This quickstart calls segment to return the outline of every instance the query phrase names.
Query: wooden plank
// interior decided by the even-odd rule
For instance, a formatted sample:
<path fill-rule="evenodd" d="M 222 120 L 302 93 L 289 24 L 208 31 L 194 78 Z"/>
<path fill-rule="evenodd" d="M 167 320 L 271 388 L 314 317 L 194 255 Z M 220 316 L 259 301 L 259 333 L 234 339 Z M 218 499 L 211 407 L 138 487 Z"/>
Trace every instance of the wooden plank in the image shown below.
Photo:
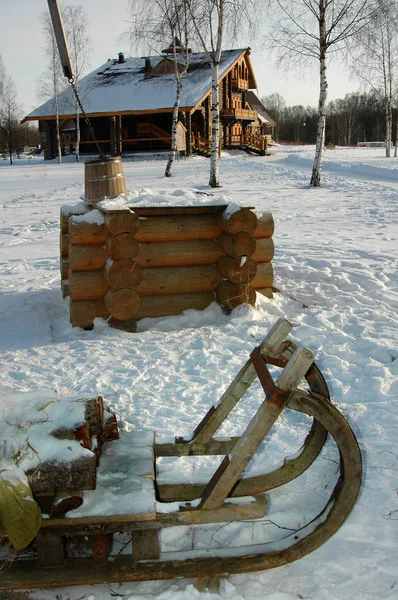
<path fill-rule="evenodd" d="M 250 358 L 236 376 L 233 381 L 221 397 L 219 403 L 216 408 L 212 407 L 214 414 L 208 419 L 192 441 L 196 443 L 208 443 L 213 436 L 253 382 L 256 377 L 256 372 Z M 280 318 L 270 330 L 259 346 L 260 352 L 264 355 L 273 355 L 277 353 L 282 343 L 291 330 L 292 326 L 290 322 L 285 319 Z"/>
<path fill-rule="evenodd" d="M 137 561 L 141 560 L 158 559 L 160 555 L 159 542 L 159 535 L 157 529 L 145 529 L 132 532 L 132 559 Z"/>
<path fill-rule="evenodd" d="M 63 536 L 55 535 L 53 533 L 40 531 L 35 539 L 37 555 L 38 565 L 42 567 L 55 567 L 64 565 L 66 556 L 65 547 L 65 542 Z"/>
<path fill-rule="evenodd" d="M 57 535 L 87 535 L 106 534 L 124 531 L 158 530 L 164 527 L 170 527 L 217 523 L 262 518 L 266 510 L 268 501 L 266 495 L 258 495 L 250 502 L 239 503 L 239 500 L 225 502 L 217 509 L 204 510 L 193 508 L 190 502 L 186 502 L 178 511 L 167 513 L 145 513 L 125 515 L 101 516 L 95 516 L 75 518 L 51 519 L 44 519 L 42 523 L 42 530 Z"/>
<path fill-rule="evenodd" d="M 221 440 L 213 439 L 204 444 L 186 443 L 176 442 L 178 443 L 163 443 L 155 444 L 154 449 L 156 457 L 167 456 L 194 456 L 217 455 L 229 454 L 239 439 L 237 436 L 226 440 Z"/>
<path fill-rule="evenodd" d="M 96 535 L 98 534 L 92 536 L 92 562 L 94 567 L 105 567 L 108 561 L 109 545 L 109 539 L 108 535 L 104 534 Z"/>
<path fill-rule="evenodd" d="M 48 5 L 53 26 L 54 32 L 64 76 L 69 80 L 74 78 L 74 72 L 64 27 L 62 16 L 58 2 L 58 0 L 48 0 Z"/>
<path fill-rule="evenodd" d="M 96 485 L 96 456 L 91 452 L 86 455 L 69 463 L 64 463 L 42 462 L 39 467 L 30 469 L 26 473 L 29 478 L 31 488 L 33 493 L 52 492 L 56 492 L 71 489 L 95 489 Z"/>
<path fill-rule="evenodd" d="M 280 395 L 263 402 L 249 424 L 244 433 L 230 454 L 226 456 L 210 482 L 202 498 L 201 507 L 207 509 L 218 508 L 228 495 L 232 488 L 241 476 L 254 454 L 288 402 L 291 395 L 307 372 L 313 362 L 313 354 L 305 348 L 297 348 L 288 364 L 282 372 L 277 381 L 278 389 L 285 393 L 284 397 Z"/>
<path fill-rule="evenodd" d="M 207 214 L 214 214 L 227 207 L 227 205 L 208 205 L 204 206 L 170 206 L 164 207 L 160 206 L 146 207 L 140 207 L 136 206 L 132 207 L 135 213 L 140 216 L 173 215 L 184 215 Z"/>

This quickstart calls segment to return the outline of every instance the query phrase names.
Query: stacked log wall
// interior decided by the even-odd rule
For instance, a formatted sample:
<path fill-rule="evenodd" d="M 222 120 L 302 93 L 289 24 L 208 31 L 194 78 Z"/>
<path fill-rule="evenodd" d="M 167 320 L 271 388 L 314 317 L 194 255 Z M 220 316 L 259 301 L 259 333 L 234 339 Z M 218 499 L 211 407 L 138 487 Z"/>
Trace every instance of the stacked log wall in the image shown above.
<path fill-rule="evenodd" d="M 176 315 L 188 309 L 204 310 L 214 299 L 229 310 L 242 303 L 255 304 L 257 292 L 272 298 L 273 219 L 269 212 L 259 216 L 247 208 L 210 207 L 208 211 L 202 207 L 134 209 L 111 212 L 95 209 L 86 215 L 80 205 L 78 210 L 61 210 L 61 266 L 63 293 L 70 295 L 70 318 L 72 325 L 91 329 L 95 317 L 109 318 L 112 325 L 134 331 L 135 321 L 142 318 Z"/>

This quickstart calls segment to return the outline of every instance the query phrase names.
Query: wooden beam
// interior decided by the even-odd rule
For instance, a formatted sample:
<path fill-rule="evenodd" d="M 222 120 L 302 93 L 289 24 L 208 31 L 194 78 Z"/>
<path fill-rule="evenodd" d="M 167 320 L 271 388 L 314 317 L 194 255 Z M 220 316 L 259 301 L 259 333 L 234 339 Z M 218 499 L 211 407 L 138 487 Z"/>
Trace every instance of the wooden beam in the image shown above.
<path fill-rule="evenodd" d="M 197 443 L 208 443 L 236 405 L 253 382 L 256 376 L 256 371 L 250 359 L 249 359 L 234 379 L 230 385 L 221 397 L 218 405 L 215 409 L 211 407 L 214 412 L 208 420 L 204 421 L 204 425 L 197 433 L 192 442 Z M 260 352 L 264 355 L 275 355 L 284 340 L 291 330 L 292 326 L 289 321 L 281 318 L 277 322 L 271 329 L 260 345 Z"/>
<path fill-rule="evenodd" d="M 206 509 L 216 509 L 222 504 L 235 484 L 238 480 L 254 455 L 259 446 L 276 421 L 298 385 L 313 362 L 313 354 L 305 348 L 298 348 L 287 365 L 282 372 L 277 381 L 278 392 L 284 392 L 284 394 L 279 393 L 264 401 L 230 454 L 226 456 L 210 482 L 204 493 L 200 507 Z M 263 360 L 259 350 L 257 355 Z"/>

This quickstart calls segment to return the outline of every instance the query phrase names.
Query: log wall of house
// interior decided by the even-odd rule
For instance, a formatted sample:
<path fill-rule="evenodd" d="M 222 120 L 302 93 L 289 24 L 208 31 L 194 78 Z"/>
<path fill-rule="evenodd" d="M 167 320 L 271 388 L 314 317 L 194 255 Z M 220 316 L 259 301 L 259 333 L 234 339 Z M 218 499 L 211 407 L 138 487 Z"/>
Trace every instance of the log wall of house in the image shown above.
<path fill-rule="evenodd" d="M 175 315 L 190 308 L 202 310 L 215 300 L 229 311 L 242 303 L 255 304 L 257 292 L 272 298 L 273 269 L 272 262 L 274 247 L 272 238 L 274 226 L 272 215 L 268 213 L 258 216 L 247 207 L 230 213 L 225 207 L 152 207 L 113 212 L 97 211 L 96 218 L 86 214 L 92 211 L 80 203 L 74 207 L 61 207 L 61 274 L 63 295 L 70 295 L 70 319 L 73 326 L 92 328 L 95 317 L 110 318 L 110 324 L 123 329 L 134 330 L 136 321 L 142 318 Z"/>

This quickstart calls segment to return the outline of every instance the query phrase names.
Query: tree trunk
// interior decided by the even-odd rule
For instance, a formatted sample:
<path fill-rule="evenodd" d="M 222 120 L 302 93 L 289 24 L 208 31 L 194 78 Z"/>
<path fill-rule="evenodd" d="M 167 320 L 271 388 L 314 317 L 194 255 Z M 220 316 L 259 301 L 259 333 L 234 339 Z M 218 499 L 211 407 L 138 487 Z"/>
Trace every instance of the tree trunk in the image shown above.
<path fill-rule="evenodd" d="M 219 151 L 220 129 L 219 96 L 218 82 L 219 68 L 221 58 L 222 40 L 224 28 L 224 10 L 225 0 L 219 0 L 218 9 L 218 20 L 217 39 L 216 50 L 212 55 L 212 140 L 211 153 L 210 176 L 209 185 L 212 187 L 219 187 Z"/>
<path fill-rule="evenodd" d="M 174 162 L 176 154 L 177 134 L 177 127 L 179 110 L 180 102 L 182 91 L 182 80 L 180 76 L 176 76 L 176 97 L 175 102 L 173 107 L 172 126 L 172 135 L 171 148 L 165 172 L 165 177 L 172 177 L 172 169 Z M 177 64 L 176 66 L 176 72 L 178 69 Z"/>
<path fill-rule="evenodd" d="M 397 112 L 396 129 L 395 141 L 394 150 L 394 157 L 397 157 L 397 153 L 398 139 L 398 110 Z"/>
<path fill-rule="evenodd" d="M 75 154 L 75 158 L 76 162 L 80 162 L 80 112 L 78 103 L 76 101 L 76 135 Z"/>
<path fill-rule="evenodd" d="M 56 129 L 57 147 L 58 159 L 58 163 L 59 165 L 62 161 L 61 143 L 60 136 L 60 128 L 59 115 L 58 98 L 58 94 L 57 91 L 55 95 L 56 123 Z"/>
<path fill-rule="evenodd" d="M 320 0 L 320 14 L 319 18 L 320 40 L 320 91 L 318 107 L 318 126 L 315 157 L 310 185 L 314 187 L 320 187 L 321 183 L 321 173 L 325 139 L 326 115 L 326 110 L 327 91 L 328 85 L 327 80 L 326 47 L 326 0 Z"/>
<path fill-rule="evenodd" d="M 9 153 L 10 165 L 14 164 L 13 163 L 12 156 L 12 142 L 11 127 L 11 123 L 9 123 L 8 142 L 9 140 Z"/>
<path fill-rule="evenodd" d="M 390 158 L 391 154 L 391 150 L 392 130 L 392 107 L 390 98 L 386 98 L 386 157 Z"/>
<path fill-rule="evenodd" d="M 212 73 L 212 130 L 211 134 L 212 136 L 211 153 L 210 176 L 209 185 L 212 187 L 219 187 L 219 109 L 218 86 L 218 82 L 219 60 L 215 57 L 214 59 Z"/>

